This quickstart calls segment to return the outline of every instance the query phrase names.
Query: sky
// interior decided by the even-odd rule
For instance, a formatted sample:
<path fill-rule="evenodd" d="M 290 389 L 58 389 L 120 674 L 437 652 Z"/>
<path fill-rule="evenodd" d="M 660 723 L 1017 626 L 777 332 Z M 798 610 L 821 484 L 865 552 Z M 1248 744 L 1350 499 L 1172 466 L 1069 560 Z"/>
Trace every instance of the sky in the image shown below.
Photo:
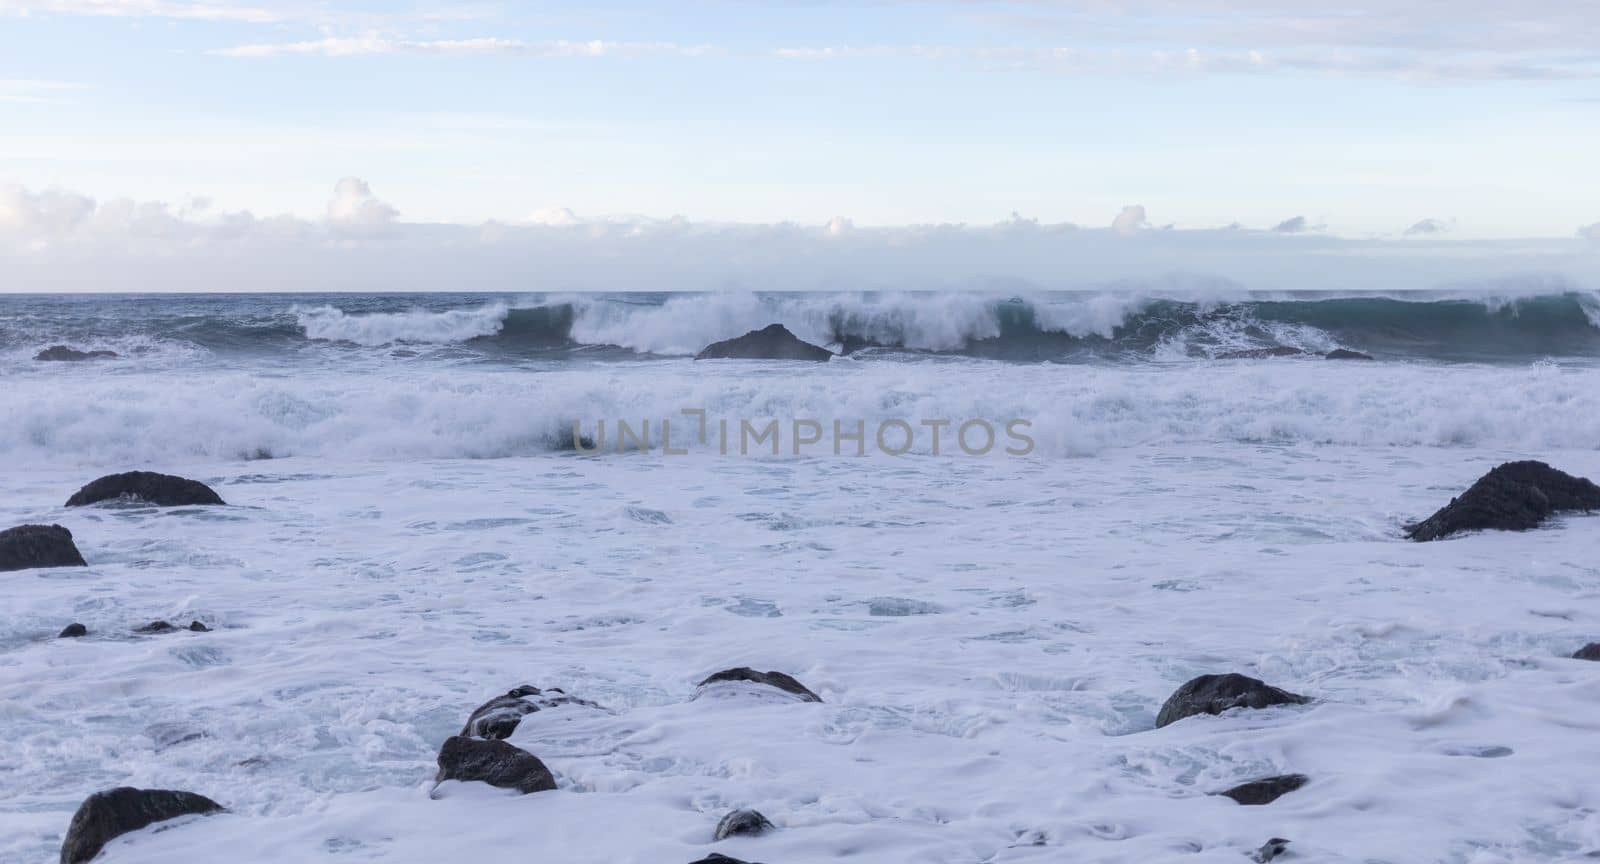
<path fill-rule="evenodd" d="M 1095 229 L 1109 242 L 1143 231 L 1199 232 L 1225 243 L 1245 232 L 1366 244 L 1549 241 L 1556 256 L 1583 256 L 1600 237 L 1600 17 L 1573 0 L 1342 0 L 791 0 L 379 3 L 356 0 L 0 0 L 0 254 L 15 255 L 180 228 L 187 243 L 265 231 L 281 238 L 308 225 L 344 245 L 402 226 L 534 226 L 683 224 L 875 229 L 964 224 L 992 234 L 1018 222 Z"/>

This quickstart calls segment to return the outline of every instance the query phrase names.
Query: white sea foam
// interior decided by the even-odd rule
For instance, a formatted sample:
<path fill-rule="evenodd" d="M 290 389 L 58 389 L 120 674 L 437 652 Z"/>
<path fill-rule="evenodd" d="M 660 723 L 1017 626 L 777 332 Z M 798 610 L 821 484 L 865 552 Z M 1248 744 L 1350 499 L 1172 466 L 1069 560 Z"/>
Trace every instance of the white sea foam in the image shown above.
<path fill-rule="evenodd" d="M 349 314 L 331 305 L 293 310 L 308 339 L 348 342 L 368 346 L 378 346 L 401 342 L 428 343 L 452 343 L 495 334 L 500 330 L 508 311 L 506 304 L 494 303 L 479 307 L 433 312 L 422 310 L 357 314 Z"/>

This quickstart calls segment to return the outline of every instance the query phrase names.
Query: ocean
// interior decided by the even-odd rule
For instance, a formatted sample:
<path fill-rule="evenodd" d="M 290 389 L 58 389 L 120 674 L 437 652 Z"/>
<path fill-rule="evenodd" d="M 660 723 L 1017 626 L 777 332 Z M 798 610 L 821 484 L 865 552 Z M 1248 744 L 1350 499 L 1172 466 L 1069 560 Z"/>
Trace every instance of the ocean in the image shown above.
<path fill-rule="evenodd" d="M 967 294 L 251 295 L 8 295 L 0 305 L 0 523 L 68 526 L 90 566 L 0 573 L 0 861 L 54 861 L 71 814 L 88 793 L 115 786 L 194 790 L 230 812 L 114 840 L 102 860 L 127 864 L 226 856 L 242 861 L 686 863 L 715 852 L 769 864 L 808 862 L 1241 862 L 1274 836 L 1291 841 L 1283 861 L 1492 863 L 1584 860 L 1600 853 L 1600 791 L 1593 783 L 1600 676 L 1569 654 L 1600 636 L 1600 516 L 1567 515 L 1538 530 L 1409 543 L 1402 534 L 1504 460 L 1535 459 L 1600 479 L 1600 297 L 1560 290 L 1493 297 L 1472 293 Z M 435 754 L 478 704 L 521 684 L 558 688 L 597 704 L 530 714 L 511 740 L 548 764 L 560 788 L 526 797 L 472 783 L 433 784 Z M 1154 726 L 1162 701 L 1196 674 L 1245 672 L 1312 701 Z M 204 480 L 230 507 L 63 507 L 69 495 L 97 476 L 139 468 Z M 691 359 L 702 347 L 775 322 L 841 355 L 826 362 Z M 823 699 L 693 698 L 706 675 L 738 665 L 792 674 Z M 1269 806 L 1244 807 L 1213 793 L 1252 779 L 1291 772 L 1311 780 Z M 778 830 L 713 843 L 716 821 L 738 807 L 758 808 Z M 55 345 L 117 355 L 67 363 L 34 359 Z M 211 632 L 131 633 L 155 619 L 205 623 Z M 988 449 L 962 436 L 986 426 L 999 435 Z M 77 621 L 89 638 L 54 638 Z M 1371 359 L 1325 359 L 1339 348 Z"/>

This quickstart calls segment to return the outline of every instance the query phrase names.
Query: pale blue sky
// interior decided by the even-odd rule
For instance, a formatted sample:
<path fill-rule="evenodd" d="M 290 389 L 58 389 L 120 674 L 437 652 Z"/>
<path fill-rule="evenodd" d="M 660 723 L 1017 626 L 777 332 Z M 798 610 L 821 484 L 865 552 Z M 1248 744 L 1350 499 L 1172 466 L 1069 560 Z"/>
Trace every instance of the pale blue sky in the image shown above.
<path fill-rule="evenodd" d="M 938 222 L 995 223 L 1012 214 L 1104 228 L 1125 205 L 1144 205 L 1154 225 L 1268 228 L 1298 215 L 1312 228 L 1346 236 L 1395 235 L 1431 218 L 1456 237 L 1570 237 L 1600 219 L 1600 18 L 1588 3 L 1533 0 L 1516 5 L 1470 0 L 1193 0 L 883 0 L 879 2 L 650 2 L 412 4 L 155 0 L 0 0 L 0 184 L 169 202 L 207 197 L 220 209 L 321 217 L 336 180 L 359 176 L 407 222 L 517 220 L 560 206 L 586 217 L 628 214 L 713 221 L 822 223 L 839 216 L 864 226 Z"/>

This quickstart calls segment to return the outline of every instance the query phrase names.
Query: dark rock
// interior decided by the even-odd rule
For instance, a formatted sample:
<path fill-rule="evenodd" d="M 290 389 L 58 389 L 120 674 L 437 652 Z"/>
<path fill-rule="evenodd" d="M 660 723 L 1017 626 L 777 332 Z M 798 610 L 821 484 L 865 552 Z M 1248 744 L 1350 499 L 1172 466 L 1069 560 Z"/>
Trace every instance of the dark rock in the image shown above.
<path fill-rule="evenodd" d="M 1216 355 L 1217 359 L 1260 359 L 1289 356 L 1300 356 L 1309 353 L 1302 349 L 1288 346 L 1274 346 L 1269 348 L 1248 349 L 1229 351 Z"/>
<path fill-rule="evenodd" d="M 700 682 L 698 686 L 702 688 L 715 683 L 744 681 L 767 685 L 799 697 L 800 701 L 813 702 L 822 702 L 821 698 L 791 676 L 777 671 L 759 672 L 747 667 L 739 667 L 717 672 Z"/>
<path fill-rule="evenodd" d="M 1252 855 L 1252 859 L 1260 864 L 1265 864 L 1286 853 L 1289 840 L 1282 838 L 1271 838 Z"/>
<path fill-rule="evenodd" d="M 58 635 L 58 638 L 75 638 L 84 637 L 88 635 L 87 627 L 81 623 L 74 623 L 67 625 Z"/>
<path fill-rule="evenodd" d="M 152 824 L 188 815 L 201 815 L 219 812 L 225 809 L 209 798 L 190 792 L 162 790 L 142 790 L 126 786 L 96 793 L 87 798 L 73 816 L 61 849 L 60 864 L 80 864 L 94 858 L 108 842 L 124 834 L 142 829 Z"/>
<path fill-rule="evenodd" d="M 1519 531 L 1532 529 L 1554 514 L 1566 511 L 1588 511 L 1600 508 L 1600 487 L 1588 480 L 1567 474 L 1538 461 L 1507 462 L 1491 470 L 1460 496 L 1422 522 L 1408 527 L 1406 536 L 1417 541 L 1437 540 L 1461 531 L 1494 529 Z"/>
<path fill-rule="evenodd" d="M 191 623 L 187 629 L 193 632 L 210 632 L 211 628 L 201 622 L 196 620 L 191 622 Z"/>
<path fill-rule="evenodd" d="M 1161 708 L 1155 726 L 1159 728 L 1187 717 L 1202 714 L 1214 715 L 1236 708 L 1249 708 L 1258 709 L 1276 705 L 1301 704 L 1310 701 L 1305 697 L 1270 686 L 1257 679 L 1235 673 L 1221 675 L 1205 675 L 1194 678 L 1177 689 Z"/>
<path fill-rule="evenodd" d="M 105 350 L 93 350 L 85 352 L 62 345 L 56 345 L 39 352 L 34 358 L 37 361 L 64 361 L 69 362 L 105 358 L 115 358 L 119 356 L 116 352 Z"/>
<path fill-rule="evenodd" d="M 1290 792 L 1297 790 L 1306 784 L 1309 778 L 1301 774 L 1291 774 L 1265 778 L 1245 783 L 1217 794 L 1231 798 L 1241 805 L 1265 805 Z"/>
<path fill-rule="evenodd" d="M 695 356 L 695 360 L 716 359 L 758 359 L 827 361 L 834 355 L 827 349 L 802 341 L 782 325 L 774 323 L 763 329 L 749 332 L 742 336 L 714 343 L 708 346 Z"/>
<path fill-rule="evenodd" d="M 205 484 L 184 478 L 152 472 L 134 471 L 99 478 L 78 490 L 66 503 L 67 507 L 83 506 L 105 501 L 127 498 L 159 506 L 224 505 L 224 501 Z"/>
<path fill-rule="evenodd" d="M 141 626 L 134 629 L 133 632 L 139 634 L 158 634 L 172 632 L 176 631 L 178 628 L 166 621 L 162 620 L 157 620 Z"/>
<path fill-rule="evenodd" d="M 553 776 L 546 766 L 534 755 L 503 741 L 454 736 L 445 741 L 438 756 L 439 770 L 436 781 L 452 780 L 484 782 L 499 788 L 515 789 L 524 794 L 557 789 Z"/>
<path fill-rule="evenodd" d="M 1341 348 L 1329 352 L 1324 355 L 1325 359 L 1336 360 L 1373 360 L 1373 356 L 1360 352 Z"/>
<path fill-rule="evenodd" d="M 500 740 L 509 738 L 526 715 L 550 708 L 571 704 L 595 708 L 600 707 L 592 702 L 568 696 L 559 688 L 542 689 L 528 685 L 522 685 L 492 699 L 475 709 L 469 717 L 460 735 L 467 737 Z"/>
<path fill-rule="evenodd" d="M 88 565 L 74 544 L 70 530 L 58 525 L 35 525 L 29 524 L 0 531 L 0 571 Z"/>
<path fill-rule="evenodd" d="M 692 864 L 756 864 L 756 862 L 748 862 L 718 853 L 711 853 L 705 857 L 689 863 Z"/>
<path fill-rule="evenodd" d="M 714 841 L 720 841 L 731 836 L 758 836 L 776 828 L 760 811 L 746 809 L 731 811 L 719 821 L 714 834 Z"/>
<path fill-rule="evenodd" d="M 1592 661 L 1600 661 L 1600 643 L 1588 643 L 1572 655 L 1573 659 L 1587 660 Z"/>

